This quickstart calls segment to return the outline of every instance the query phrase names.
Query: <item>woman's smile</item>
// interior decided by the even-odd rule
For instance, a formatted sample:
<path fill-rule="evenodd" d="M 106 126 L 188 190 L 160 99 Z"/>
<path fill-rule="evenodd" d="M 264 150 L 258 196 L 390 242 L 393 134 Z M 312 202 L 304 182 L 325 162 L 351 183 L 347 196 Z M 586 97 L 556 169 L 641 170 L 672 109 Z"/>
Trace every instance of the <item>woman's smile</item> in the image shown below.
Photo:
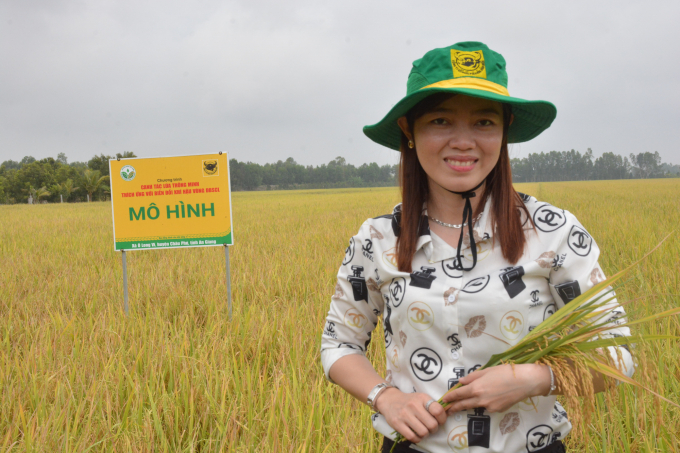
<path fill-rule="evenodd" d="M 457 172 L 469 172 L 473 170 L 478 160 L 474 158 L 468 157 L 445 157 L 444 160 L 449 166 L 453 170 Z"/>

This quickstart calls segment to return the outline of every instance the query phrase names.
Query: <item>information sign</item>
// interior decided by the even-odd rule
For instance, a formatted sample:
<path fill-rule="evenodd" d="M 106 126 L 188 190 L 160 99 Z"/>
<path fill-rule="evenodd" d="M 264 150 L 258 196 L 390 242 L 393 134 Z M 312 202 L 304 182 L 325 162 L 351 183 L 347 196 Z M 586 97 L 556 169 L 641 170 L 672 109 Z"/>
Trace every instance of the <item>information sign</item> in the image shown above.
<path fill-rule="evenodd" d="M 227 245 L 233 245 L 229 168 L 227 153 L 148 158 L 113 159 L 109 161 L 113 218 L 114 250 L 122 251 Z"/>

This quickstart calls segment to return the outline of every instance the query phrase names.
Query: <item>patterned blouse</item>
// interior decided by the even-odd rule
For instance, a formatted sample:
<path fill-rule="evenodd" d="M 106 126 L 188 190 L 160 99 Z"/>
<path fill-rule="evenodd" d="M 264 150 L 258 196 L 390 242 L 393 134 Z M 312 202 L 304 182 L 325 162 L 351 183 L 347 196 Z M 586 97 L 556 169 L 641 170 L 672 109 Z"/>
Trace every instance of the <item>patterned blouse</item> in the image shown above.
<path fill-rule="evenodd" d="M 505 351 L 558 309 L 605 278 L 598 263 L 599 249 L 592 237 L 572 214 L 520 193 L 536 227 L 535 233 L 526 215 L 522 215 L 527 237 L 527 247 L 515 266 L 504 259 L 498 243 L 493 244 L 489 199 L 474 229 L 478 264 L 470 271 L 459 271 L 455 265 L 456 250 L 429 230 L 425 212 L 411 274 L 397 271 L 395 246 L 399 227 L 395 218 L 402 206 L 396 205 L 393 214 L 367 220 L 351 239 L 337 277 L 337 282 L 322 336 L 321 358 L 326 377 L 335 361 L 348 354 L 365 354 L 379 316 L 383 316 L 385 346 L 387 358 L 385 381 L 405 392 L 423 392 L 437 400 L 462 377 L 482 366 L 494 354 Z M 483 408 L 453 414 L 439 430 L 411 448 L 429 452 L 474 451 L 514 453 L 538 451 L 565 437 L 572 428 L 566 413 L 554 396 L 531 398 L 516 404 L 505 412 L 488 414 Z M 372 414 L 374 429 L 392 439 L 394 430 L 381 414 Z M 609 313 L 611 323 L 621 324 L 624 310 L 613 300 Z M 630 353 L 622 348 L 623 371 L 630 376 L 635 368 Z M 469 268 L 472 263 L 469 237 L 465 236 L 462 267 Z M 612 335 L 631 335 L 627 326 L 610 331 Z M 616 350 L 610 346 L 610 353 L 616 358 Z"/>

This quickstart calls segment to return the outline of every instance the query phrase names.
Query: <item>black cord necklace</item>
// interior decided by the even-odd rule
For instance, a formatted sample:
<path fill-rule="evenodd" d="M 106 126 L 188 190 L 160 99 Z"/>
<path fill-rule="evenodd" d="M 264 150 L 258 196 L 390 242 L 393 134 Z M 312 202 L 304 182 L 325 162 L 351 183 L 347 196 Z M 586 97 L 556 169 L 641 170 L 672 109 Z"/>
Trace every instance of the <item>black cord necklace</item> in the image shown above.
<path fill-rule="evenodd" d="M 486 182 L 484 178 L 476 187 L 464 192 L 458 192 L 452 191 L 440 185 L 445 190 L 451 193 L 459 195 L 465 200 L 465 203 L 463 213 L 463 225 L 467 224 L 469 233 L 471 250 L 473 261 L 472 266 L 468 268 L 465 268 L 462 263 L 463 257 L 461 253 L 464 233 L 462 230 L 458 243 L 455 262 L 453 264 L 454 270 L 466 271 L 470 271 L 476 266 L 477 260 L 477 250 L 473 232 L 473 211 L 470 199 L 471 198 L 476 196 L 475 190 L 481 187 Z"/>

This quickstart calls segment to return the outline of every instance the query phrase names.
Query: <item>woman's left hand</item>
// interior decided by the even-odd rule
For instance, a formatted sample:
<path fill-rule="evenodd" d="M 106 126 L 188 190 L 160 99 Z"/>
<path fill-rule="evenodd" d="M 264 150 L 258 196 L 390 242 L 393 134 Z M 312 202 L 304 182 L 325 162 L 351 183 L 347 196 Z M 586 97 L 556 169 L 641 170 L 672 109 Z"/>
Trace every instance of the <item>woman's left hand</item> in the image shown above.
<path fill-rule="evenodd" d="M 453 402 L 446 410 L 448 415 L 465 410 L 483 407 L 490 413 L 506 411 L 515 404 L 530 397 L 547 395 L 550 388 L 550 372 L 547 366 L 535 364 L 524 364 L 520 365 L 502 365 L 476 371 L 460 379 L 463 386 L 447 394 L 443 398 L 444 403 Z"/>

